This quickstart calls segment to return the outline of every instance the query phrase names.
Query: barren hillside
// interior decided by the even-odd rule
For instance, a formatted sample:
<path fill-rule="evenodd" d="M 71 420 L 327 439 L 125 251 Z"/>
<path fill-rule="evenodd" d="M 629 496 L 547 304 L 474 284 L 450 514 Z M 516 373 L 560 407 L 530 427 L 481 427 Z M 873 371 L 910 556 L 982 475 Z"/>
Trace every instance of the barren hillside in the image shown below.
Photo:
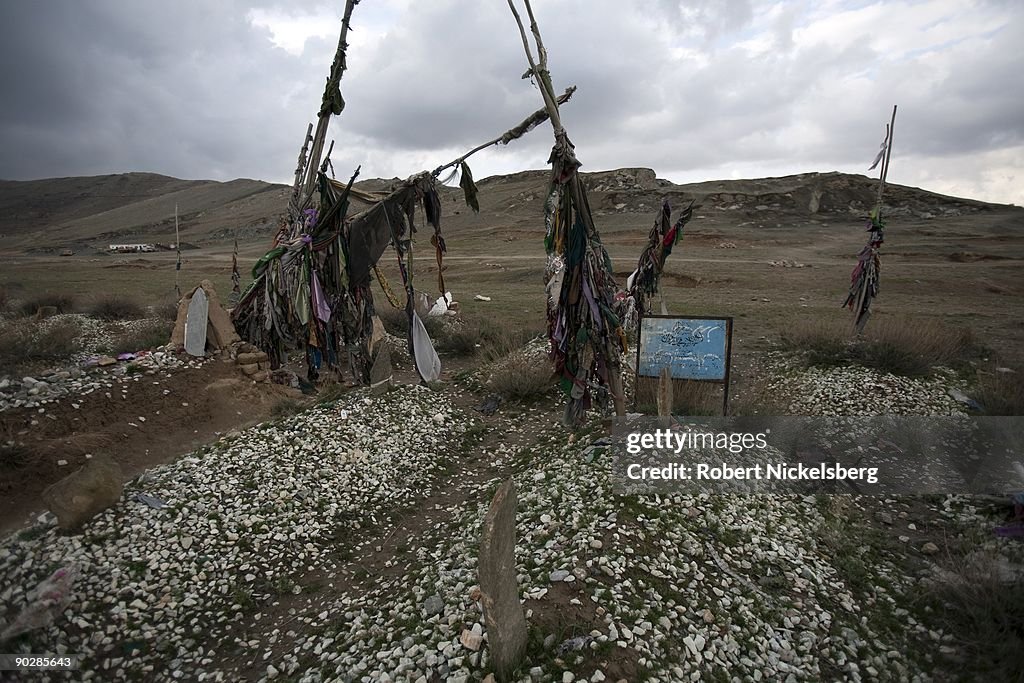
<path fill-rule="evenodd" d="M 0 181 L 0 233 L 16 252 L 44 252 L 65 249 L 104 249 L 109 242 L 173 242 L 174 212 L 177 204 L 182 241 L 199 246 L 213 246 L 235 238 L 260 242 L 272 234 L 287 200 L 288 187 L 245 178 L 231 181 L 183 180 L 147 173 L 129 173 L 116 175 L 24 181 Z M 864 176 L 830 172 L 748 180 L 718 180 L 680 185 L 656 177 L 654 170 L 633 168 L 584 174 L 591 191 L 591 202 L 604 230 L 614 242 L 614 233 L 624 229 L 643 239 L 648 221 L 664 198 L 678 206 L 695 198 L 703 213 L 727 223 L 741 223 L 750 217 L 837 215 L 853 218 L 863 216 L 874 200 L 878 181 Z M 489 177 L 480 181 L 481 216 L 470 216 L 461 203 L 458 187 L 446 191 L 446 230 L 454 235 L 480 227 L 482 218 L 489 228 L 499 222 L 515 230 L 538 231 L 547 172 L 527 171 L 509 175 Z M 911 187 L 889 185 L 886 196 L 889 216 L 921 219 L 967 215 L 1009 207 L 946 196 Z M 364 189 L 385 190 L 396 180 L 370 179 L 357 184 Z"/>

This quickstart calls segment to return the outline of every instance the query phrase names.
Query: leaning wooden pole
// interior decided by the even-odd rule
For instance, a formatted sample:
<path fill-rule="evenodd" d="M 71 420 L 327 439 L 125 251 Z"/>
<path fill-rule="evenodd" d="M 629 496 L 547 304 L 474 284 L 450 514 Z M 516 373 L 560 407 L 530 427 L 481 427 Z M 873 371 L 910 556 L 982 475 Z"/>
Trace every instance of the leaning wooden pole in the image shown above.
<path fill-rule="evenodd" d="M 578 170 L 580 164 L 560 118 L 558 104 L 547 63 L 547 53 L 529 0 L 524 0 L 537 53 L 535 58 L 522 20 L 512 0 L 507 1 L 516 22 L 530 69 L 526 73 L 534 78 L 539 88 L 553 129 L 555 141 L 549 160 L 552 166 L 545 216 L 548 265 L 545 271 L 545 286 L 548 293 L 548 330 L 552 357 L 563 388 L 569 395 L 565 416 L 566 425 L 580 427 L 595 394 L 602 399 L 610 393 L 617 415 L 625 416 L 625 401 L 621 376 L 621 354 L 625 349 L 625 336 L 620 322 L 612 312 L 616 289 L 609 256 L 600 241 Z"/>
<path fill-rule="evenodd" d="M 309 123 L 307 129 L 306 134 L 298 157 L 292 191 L 289 204 L 289 217 L 292 221 L 297 220 L 300 210 L 301 194 L 307 166 L 307 157 L 310 144 L 313 138 L 313 124 Z"/>
<path fill-rule="evenodd" d="M 301 211 L 309 206 L 316 186 L 317 173 L 319 169 L 331 115 L 340 115 L 345 105 L 340 92 L 340 82 L 346 68 L 347 35 L 353 10 L 360 0 L 347 0 L 343 17 L 337 49 L 327 81 L 309 156 L 305 164 L 304 178 L 296 207 Z"/>
<path fill-rule="evenodd" d="M 879 291 L 880 273 L 880 248 L 884 240 L 884 231 L 885 225 L 882 215 L 883 197 L 891 156 L 897 106 L 894 105 L 890 122 L 887 126 L 881 153 L 881 165 L 878 192 L 876 203 L 868 218 L 867 230 L 869 234 L 868 241 L 859 254 L 857 264 L 852 272 L 850 289 L 843 305 L 854 312 L 854 335 L 861 335 L 871 315 L 871 306 Z"/>
<path fill-rule="evenodd" d="M 894 105 L 890 122 L 887 128 L 884 153 L 880 175 L 879 189 L 876 204 L 876 209 L 880 217 L 883 194 L 885 186 L 887 181 L 887 177 L 893 144 L 894 129 L 897 110 L 897 105 Z"/>

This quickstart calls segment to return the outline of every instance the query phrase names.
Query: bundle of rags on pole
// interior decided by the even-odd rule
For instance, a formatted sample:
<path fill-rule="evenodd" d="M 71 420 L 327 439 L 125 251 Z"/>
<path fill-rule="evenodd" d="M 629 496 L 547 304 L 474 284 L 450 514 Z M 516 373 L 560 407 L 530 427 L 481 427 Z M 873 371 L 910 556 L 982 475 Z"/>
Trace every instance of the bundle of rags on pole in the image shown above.
<path fill-rule="evenodd" d="M 578 171 L 581 164 L 562 124 L 547 64 L 547 55 L 529 0 L 524 0 L 537 50 L 535 59 L 520 16 L 512 0 L 507 1 L 518 26 L 529 65 L 527 73 L 538 85 L 553 128 L 555 143 L 550 155 L 551 173 L 545 207 L 545 245 L 548 256 L 545 277 L 548 306 L 548 332 L 555 369 L 568 396 L 564 422 L 571 427 L 581 426 L 592 403 L 605 404 L 610 394 L 618 416 L 626 413 L 621 379 L 620 360 L 627 347 L 621 320 L 615 312 L 615 299 L 618 288 L 614 280 L 611 262 L 594 223 L 585 188 Z"/>
<path fill-rule="evenodd" d="M 346 67 L 346 37 L 355 0 L 347 1 L 337 50 L 322 101 L 315 135 L 310 123 L 300 152 L 287 213 L 271 248 L 252 269 L 253 280 L 231 314 L 240 336 L 267 352 L 275 369 L 282 365 L 290 349 L 305 349 L 309 380 L 316 381 L 322 366 L 339 373 L 346 364 L 355 382 L 367 385 L 373 356 L 370 344 L 373 326 L 374 304 L 370 287 L 374 273 L 392 306 L 403 307 L 376 265 L 390 244 L 394 248 L 406 295 L 404 307 L 410 323 L 409 351 L 424 382 L 438 378 L 439 362 L 415 310 L 412 265 L 412 237 L 416 231 L 417 208 L 433 231 L 431 240 L 438 268 L 438 289 L 445 295 L 443 256 L 447 248 L 441 232 L 441 203 L 437 187 L 439 174 L 453 166 L 470 207 L 478 211 L 477 189 L 466 159 L 482 149 L 517 139 L 547 119 L 548 111 L 540 110 L 498 137 L 429 172 L 416 173 L 388 193 L 363 192 L 352 186 L 359 172 L 358 168 L 346 184 L 327 177 L 333 143 L 324 156 L 323 151 L 329 117 L 340 114 L 345 105 L 339 84 Z M 353 198 L 373 204 L 370 208 L 353 216 L 347 216 Z M 575 88 L 569 88 L 557 101 L 563 103 L 569 100 Z M 320 199 L 314 207 L 314 194 Z"/>
<path fill-rule="evenodd" d="M 685 225 L 693 216 L 694 204 L 692 200 L 680 214 L 675 223 L 671 223 L 671 204 L 665 200 L 649 234 L 647 244 L 639 257 L 637 267 L 627 280 L 626 289 L 617 295 L 618 309 L 621 318 L 627 328 L 635 328 L 639 319 L 648 313 L 648 300 L 658 292 L 661 275 L 668 257 L 676 245 L 681 241 Z M 662 299 L 662 315 L 666 313 Z"/>
<path fill-rule="evenodd" d="M 886 127 L 886 134 L 874 161 L 869 170 L 873 170 L 881 163 L 880 177 L 876 202 L 867 222 L 868 242 L 858 255 L 858 261 L 851 275 L 851 287 L 843 306 L 851 309 L 855 315 L 854 326 L 857 335 L 861 334 L 871 315 L 870 307 L 879 290 L 880 270 L 880 248 L 884 240 L 884 222 L 882 216 L 882 201 L 891 155 L 894 127 L 897 108 L 894 104 L 890 123 Z"/>

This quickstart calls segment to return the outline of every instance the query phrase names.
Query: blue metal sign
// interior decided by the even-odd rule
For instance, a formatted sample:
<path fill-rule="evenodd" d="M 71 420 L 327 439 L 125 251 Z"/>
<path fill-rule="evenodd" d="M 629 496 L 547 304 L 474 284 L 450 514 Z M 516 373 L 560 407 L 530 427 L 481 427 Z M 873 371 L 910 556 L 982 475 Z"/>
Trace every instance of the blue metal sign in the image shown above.
<path fill-rule="evenodd" d="M 728 378 L 731 344 L 732 318 L 687 318 L 648 316 L 641 319 L 638 355 L 638 376 L 658 377 L 663 368 L 668 367 L 672 378 L 718 382 L 727 382 Z"/>

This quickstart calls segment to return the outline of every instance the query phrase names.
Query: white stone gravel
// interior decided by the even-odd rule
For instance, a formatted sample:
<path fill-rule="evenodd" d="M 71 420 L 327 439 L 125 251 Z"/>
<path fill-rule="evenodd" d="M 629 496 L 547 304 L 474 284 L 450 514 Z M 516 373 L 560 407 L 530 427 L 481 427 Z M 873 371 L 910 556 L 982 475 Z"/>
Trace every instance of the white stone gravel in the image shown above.
<path fill-rule="evenodd" d="M 835 558 L 810 533 L 823 521 L 816 498 L 795 496 L 639 496 L 619 500 L 612 491 L 610 462 L 585 444 L 565 444 L 563 435 L 554 431 L 545 448 L 535 451 L 528 468 L 515 479 L 519 490 L 517 561 L 523 598 L 543 600 L 556 581 L 571 584 L 581 605 L 594 611 L 596 623 L 586 647 L 596 651 L 615 646 L 637 652 L 641 680 L 698 680 L 719 676 L 758 680 L 819 680 L 828 671 L 841 671 L 852 680 L 859 680 L 858 666 L 871 665 L 896 675 L 911 670 L 903 655 L 861 622 L 861 606 L 838 575 Z M 477 678 L 476 657 L 461 645 L 459 635 L 482 616 L 470 593 L 475 582 L 475 546 L 487 498 L 476 508 L 451 510 L 455 518 L 432 529 L 420 553 L 424 568 L 389 582 L 350 605 L 341 626 L 298 641 L 294 654 L 300 670 L 310 667 L 309 644 L 329 639 L 334 650 L 321 656 L 319 671 L 307 671 L 302 681 L 339 680 L 399 680 Z M 533 680 L 560 680 L 577 665 L 572 654 L 534 666 Z M 423 621 L 417 618 L 424 601 L 434 594 L 444 599 L 445 612 Z M 532 456 L 514 449 L 499 448 L 493 455 L 500 461 Z"/>
<path fill-rule="evenodd" d="M 169 378 L 171 372 L 181 368 L 197 368 L 209 360 L 196 358 L 173 352 L 166 347 L 160 347 L 131 361 L 122 361 L 108 367 L 98 367 L 95 363 L 102 350 L 108 350 L 117 336 L 151 323 L 155 320 L 114 321 L 104 322 L 79 314 L 63 314 L 44 319 L 38 323 L 40 331 L 71 320 L 80 330 L 79 341 L 82 350 L 73 357 L 44 371 L 20 377 L 0 376 L 0 412 L 11 409 L 45 407 L 60 401 L 79 398 L 97 391 L 105 391 L 117 385 L 138 380 L 140 375 L 150 376 L 159 375 L 161 379 Z M 24 324 L 19 320 L 12 320 L 3 324 Z"/>
<path fill-rule="evenodd" d="M 949 390 L 957 385 L 955 374 L 948 370 L 938 369 L 934 376 L 917 378 L 904 377 L 856 365 L 794 369 L 792 359 L 785 354 L 774 353 L 769 355 L 765 363 L 772 379 L 767 382 L 767 392 L 786 401 L 787 414 L 819 416 L 876 415 L 964 415 L 963 406 L 949 396 Z"/>
<path fill-rule="evenodd" d="M 507 417 L 503 432 L 472 467 L 445 470 L 477 423 L 454 407 L 451 392 L 403 386 L 379 398 L 356 392 L 341 401 L 257 428 L 149 473 L 129 487 L 122 502 L 89 524 L 82 536 L 61 536 L 46 522 L 8 540 L 0 550 L 0 601 L 9 619 L 25 602 L 27 592 L 59 565 L 75 561 L 82 569 L 79 598 L 58 621 L 18 645 L 23 651 L 84 652 L 90 657 L 80 679 L 211 680 L 377 681 L 482 680 L 490 654 L 476 587 L 476 558 L 481 522 L 501 472 L 513 472 L 518 492 L 517 573 L 532 627 L 566 605 L 548 601 L 568 591 L 571 606 L 591 616 L 589 631 L 547 635 L 542 652 L 524 667 L 521 681 L 617 680 L 607 661 L 626 652 L 637 661 L 633 681 L 701 681 L 931 680 L 932 674 L 906 646 L 907 633 L 947 647 L 952 636 L 924 625 L 905 607 L 917 584 L 892 560 L 878 560 L 859 589 L 844 579 L 848 561 L 822 540 L 831 520 L 823 498 L 797 495 L 619 495 L 613 490 L 612 460 L 593 435 L 567 436 L 555 411 L 529 409 Z M 801 412 L 828 415 L 826 402 L 867 381 L 888 413 L 943 414 L 953 410 L 941 382 L 893 379 L 855 369 L 828 373 L 793 372 L 775 387 L 804 397 Z M 384 559 L 361 586 L 350 583 L 351 570 L 385 550 L 380 530 L 396 524 L 391 511 L 435 494 L 441 502 L 420 510 L 426 525 L 408 540 L 407 556 Z M 331 577 L 329 596 L 319 603 L 302 579 L 310 571 Z M 129 500 L 134 490 L 157 496 L 174 506 L 160 511 Z M 961 524 L 979 524 L 962 501 L 948 510 Z M 869 412 L 854 402 L 840 414 Z M 911 392 L 917 403 L 899 403 L 900 392 Z M 339 547 L 351 551 L 351 562 L 337 557 Z M 469 500 L 440 494 L 458 490 Z M 293 593 L 309 602 L 286 602 Z"/>
<path fill-rule="evenodd" d="M 213 669 L 214 656 L 237 646 L 232 635 L 249 627 L 255 617 L 243 607 L 297 589 L 296 579 L 307 570 L 322 569 L 321 556 L 340 536 L 346 543 L 360 537 L 364 528 L 380 523 L 387 510 L 430 492 L 429 483 L 466 427 L 445 398 L 424 388 L 405 387 L 379 398 L 363 398 L 361 393 L 279 422 L 266 424 L 145 474 L 127 487 L 121 502 L 89 523 L 80 535 L 61 536 L 48 521 L 6 539 L 0 551 L 0 602 L 9 621 L 26 603 L 27 593 L 58 566 L 75 563 L 81 570 L 75 602 L 58 622 L 34 634 L 18 650 L 85 653 L 87 660 L 76 680 L 99 680 L 132 676 L 153 680 L 236 680 L 231 674 Z M 134 490 L 157 496 L 172 506 L 155 510 L 131 499 Z"/>

